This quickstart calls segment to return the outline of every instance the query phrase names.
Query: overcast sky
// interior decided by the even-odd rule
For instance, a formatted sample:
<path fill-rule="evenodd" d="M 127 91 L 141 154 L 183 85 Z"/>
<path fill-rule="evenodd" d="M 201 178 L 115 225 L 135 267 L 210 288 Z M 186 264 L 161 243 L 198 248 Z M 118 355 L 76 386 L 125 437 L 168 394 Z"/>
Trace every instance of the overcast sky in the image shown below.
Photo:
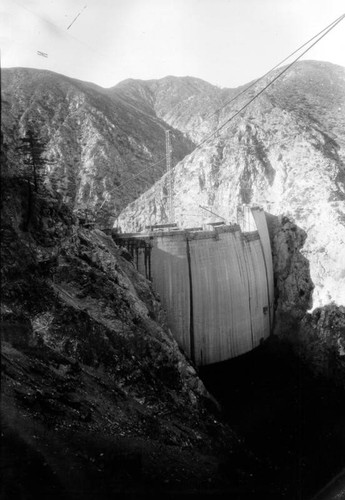
<path fill-rule="evenodd" d="M 262 75 L 278 62 L 345 12 L 345 0 L 0 0 L 0 38 L 2 67 L 20 66 L 47 69 L 73 77 L 94 82 L 104 87 L 109 87 L 126 78 L 152 79 L 169 75 L 198 77 L 222 87 L 236 87 Z M 303 58 L 307 59 L 322 60 L 345 66 L 345 20 L 344 20 Z M 48 58 L 37 55 L 37 50 L 46 53 Z M 82 12 L 71 27 L 67 29 L 79 12 Z"/>

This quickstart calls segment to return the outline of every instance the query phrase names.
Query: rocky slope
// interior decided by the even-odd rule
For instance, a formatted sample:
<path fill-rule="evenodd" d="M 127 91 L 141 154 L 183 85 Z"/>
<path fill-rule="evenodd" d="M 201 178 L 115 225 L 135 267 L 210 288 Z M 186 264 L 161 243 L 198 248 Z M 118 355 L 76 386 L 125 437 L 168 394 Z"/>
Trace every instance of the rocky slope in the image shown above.
<path fill-rule="evenodd" d="M 33 195 L 30 224 L 27 231 L 22 231 L 28 208 L 27 184 L 21 180 L 4 178 L 1 183 L 1 261 L 1 354 L 2 358 L 1 401 L 2 436 L 1 455 L 1 492 L 3 498 L 113 498 L 114 493 L 129 492 L 138 498 L 158 488 L 163 496 L 170 490 L 207 491 L 215 487 L 230 491 L 241 481 L 249 480 L 257 464 L 230 429 L 220 421 L 217 404 L 208 393 L 193 368 L 181 353 L 165 324 L 165 317 L 148 281 L 136 272 L 127 255 L 104 232 L 82 228 L 61 198 L 48 192 Z M 230 478 L 220 474 L 222 461 L 231 461 L 238 453 L 248 458 L 244 469 Z"/>
<path fill-rule="evenodd" d="M 305 61 L 297 64 L 215 136 L 180 162 L 173 170 L 173 190 L 175 221 L 182 227 L 194 226 L 212 220 L 212 216 L 199 205 L 204 206 L 229 221 L 235 221 L 238 216 L 238 207 L 244 204 L 258 204 L 274 215 L 284 214 L 290 216 L 308 235 L 302 252 L 310 262 L 311 276 L 314 283 L 313 307 L 333 302 L 337 304 L 345 304 L 345 163 L 345 69 L 328 63 Z M 115 223 L 125 231 L 138 231 L 148 224 L 167 222 L 169 217 L 168 202 L 169 183 L 166 174 L 152 188 L 125 209 Z M 243 94 L 239 99 L 225 106 L 218 115 L 217 122 L 222 124 L 249 99 L 251 95 Z M 194 123 L 189 130 L 188 120 L 181 124 L 179 118 L 171 117 L 161 104 L 162 116 L 193 138 Z M 250 90 L 249 94 L 262 88 L 269 78 L 267 77 Z M 196 99 L 188 97 L 181 101 L 186 105 Z M 212 132 L 212 126 L 206 120 L 206 131 Z M 226 104 L 225 90 L 219 100 Z"/>
<path fill-rule="evenodd" d="M 301 333 L 295 341 L 298 346 L 300 358 L 313 367 L 313 370 L 316 375 L 326 377 L 345 389 L 345 306 L 337 307 L 333 305 L 329 305 L 322 308 L 316 308 L 313 313 L 304 317 L 299 328 Z"/>
<path fill-rule="evenodd" d="M 312 304 L 312 297 L 314 286 L 310 276 L 310 265 L 303 253 L 303 248 L 307 238 L 306 232 L 304 231 L 285 216 L 278 217 L 266 214 L 272 246 L 275 288 L 275 309 L 274 332 L 278 338 L 291 344 L 300 361 L 308 367 L 316 378 L 327 379 L 334 385 L 345 389 L 345 306 L 328 305 L 314 309 L 311 313 L 307 313 Z"/>
<path fill-rule="evenodd" d="M 229 89 L 224 91 L 202 80 L 191 77 L 179 77 L 170 76 L 157 80 L 125 80 L 109 90 L 112 96 L 122 96 L 126 101 L 142 107 L 145 111 L 153 113 L 171 126 L 181 131 L 196 143 L 201 140 L 205 134 L 213 130 L 218 125 L 219 115 L 217 109 L 221 107 L 227 94 L 235 94 L 236 90 Z"/>
<path fill-rule="evenodd" d="M 174 144 L 173 163 L 177 162 L 193 149 L 193 144 L 179 132 L 170 127 L 154 113 L 125 100 L 123 96 L 109 92 L 100 87 L 73 79 L 51 72 L 32 69 L 17 68 L 2 70 L 2 131 L 8 148 L 9 166 L 9 174 L 15 173 L 22 159 L 16 150 L 19 144 L 19 138 L 25 135 L 29 122 L 35 132 L 47 146 L 46 157 L 54 162 L 46 167 L 46 184 L 51 185 L 61 193 L 65 202 L 74 209 L 97 211 L 106 199 L 103 212 L 97 213 L 97 218 L 104 223 L 109 224 L 109 218 L 126 204 L 134 199 L 160 177 L 165 170 L 165 129 L 171 129 L 171 138 Z M 127 182 L 140 171 L 163 159 L 154 169 L 148 169 L 133 181 Z M 124 184 L 124 188 L 116 188 Z"/>

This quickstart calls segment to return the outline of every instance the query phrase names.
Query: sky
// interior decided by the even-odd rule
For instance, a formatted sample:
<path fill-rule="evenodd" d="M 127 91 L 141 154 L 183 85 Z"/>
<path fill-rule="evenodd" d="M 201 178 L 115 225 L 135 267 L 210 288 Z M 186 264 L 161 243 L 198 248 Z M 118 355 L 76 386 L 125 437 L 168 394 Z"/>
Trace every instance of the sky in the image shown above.
<path fill-rule="evenodd" d="M 0 0 L 0 42 L 2 67 L 25 67 L 46 69 L 106 87 L 110 87 L 127 78 L 154 79 L 169 75 L 198 77 L 221 87 L 236 87 L 261 76 L 296 49 L 345 12 L 345 0 Z M 345 66 L 345 19 L 305 55 L 302 59 L 322 60 Z M 37 50 L 46 53 L 48 57 L 38 56 Z"/>

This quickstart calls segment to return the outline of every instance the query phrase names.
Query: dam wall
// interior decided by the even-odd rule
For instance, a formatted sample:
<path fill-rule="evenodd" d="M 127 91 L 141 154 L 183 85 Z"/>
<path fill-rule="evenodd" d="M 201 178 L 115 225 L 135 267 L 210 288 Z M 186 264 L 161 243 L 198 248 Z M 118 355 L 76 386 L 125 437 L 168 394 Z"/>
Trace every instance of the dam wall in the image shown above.
<path fill-rule="evenodd" d="M 154 290 L 158 292 L 161 298 L 162 303 L 167 313 L 168 324 L 176 340 L 188 356 L 192 357 L 190 341 L 190 291 L 189 268 L 187 256 L 186 239 L 184 232 L 174 233 L 170 237 L 163 234 L 152 239 L 151 254 L 151 279 Z"/>
<path fill-rule="evenodd" d="M 270 325 L 272 329 L 273 324 L 274 304 L 274 284 L 273 265 L 271 244 L 267 222 L 265 213 L 263 209 L 258 207 L 254 207 L 256 208 L 252 208 L 252 214 L 259 234 L 263 252 L 266 272 L 267 276 L 268 291 L 269 311 Z"/>
<path fill-rule="evenodd" d="M 248 284 L 240 231 L 237 225 L 235 228 L 227 227 L 217 229 L 214 235 L 210 232 L 193 235 L 189 241 L 191 260 L 194 336 L 194 358 L 196 363 L 200 365 L 208 364 L 232 358 L 252 349 L 252 343 L 250 331 L 251 323 L 248 296 Z"/>
<path fill-rule="evenodd" d="M 226 360 L 243 354 L 258 346 L 262 340 L 268 337 L 271 331 L 271 307 L 273 315 L 273 273 L 269 239 L 265 239 L 268 234 L 264 212 L 257 209 L 254 217 L 259 230 L 244 234 L 238 225 L 216 227 L 211 231 L 187 231 L 153 232 L 146 235 L 117 235 L 116 241 L 128 249 L 138 270 L 151 281 L 154 289 L 160 296 L 162 303 L 167 313 L 168 325 L 181 348 L 198 365 L 205 365 Z"/>
<path fill-rule="evenodd" d="M 260 340 L 267 337 L 267 332 L 271 331 L 269 311 L 268 282 L 262 248 L 258 232 L 253 233 L 245 233 L 243 237 L 244 259 L 245 257 L 248 280 L 248 296 L 252 333 L 252 347 L 255 348 L 260 344 Z"/>

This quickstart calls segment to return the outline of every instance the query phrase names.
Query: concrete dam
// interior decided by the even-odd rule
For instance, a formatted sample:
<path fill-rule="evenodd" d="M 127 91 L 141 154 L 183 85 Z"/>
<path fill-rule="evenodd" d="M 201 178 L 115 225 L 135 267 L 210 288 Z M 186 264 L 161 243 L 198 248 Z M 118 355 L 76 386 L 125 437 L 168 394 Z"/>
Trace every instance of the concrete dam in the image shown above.
<path fill-rule="evenodd" d="M 182 350 L 198 365 L 206 365 L 226 360 L 243 354 L 257 347 L 261 341 L 269 336 L 272 327 L 274 290 L 273 285 L 273 270 L 270 240 L 264 211 L 259 208 L 251 209 L 257 231 L 243 232 L 238 224 L 218 226 L 208 231 L 181 230 L 152 232 L 148 234 L 115 234 L 114 238 L 118 244 L 125 246 L 132 256 L 138 271 L 151 281 L 154 289 L 160 296 L 163 305 L 167 313 L 168 323 L 172 333 Z"/>

